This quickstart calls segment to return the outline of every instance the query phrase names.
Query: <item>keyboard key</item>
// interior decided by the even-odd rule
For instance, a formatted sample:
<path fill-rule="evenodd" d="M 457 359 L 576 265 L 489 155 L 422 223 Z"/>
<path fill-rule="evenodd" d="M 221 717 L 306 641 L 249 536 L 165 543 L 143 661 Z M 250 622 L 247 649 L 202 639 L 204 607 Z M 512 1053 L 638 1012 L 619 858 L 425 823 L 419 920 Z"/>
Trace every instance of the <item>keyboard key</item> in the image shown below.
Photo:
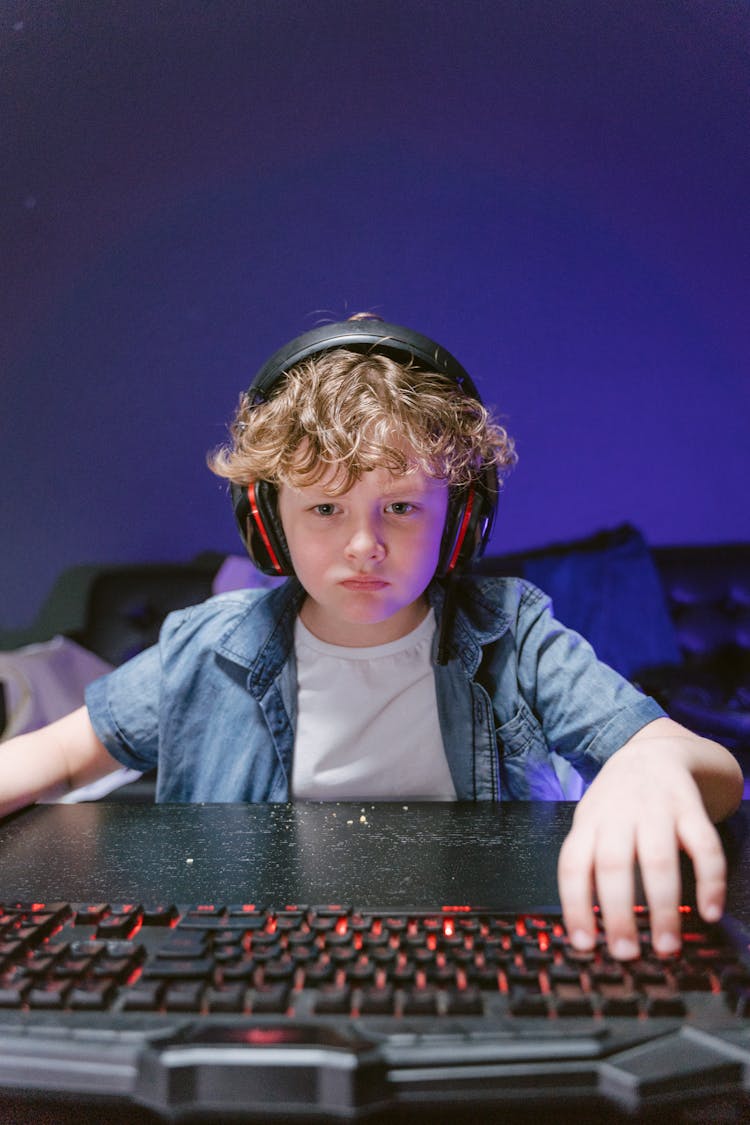
<path fill-rule="evenodd" d="M 318 1014 L 345 1014 L 351 1011 L 351 990 L 347 987 L 340 987 L 333 985 L 324 985 L 314 1000 L 314 1011 Z"/>
<path fill-rule="evenodd" d="M 225 918 L 220 915 L 207 915 L 197 914 L 192 916 L 186 917 L 180 920 L 178 927 L 181 932 L 190 931 L 207 934 L 233 926 L 233 920 Z"/>
<path fill-rule="evenodd" d="M 14 983 L 10 982 L 6 982 L 0 985 L 0 1008 L 17 1008 L 21 1006 L 32 983 L 31 978 L 25 978 Z"/>
<path fill-rule="evenodd" d="M 640 1005 L 643 998 L 643 994 L 634 990 L 629 983 L 624 981 L 620 983 L 606 983 L 598 986 L 598 992 L 601 998 L 601 1009 L 604 1014 L 615 1016 L 638 1016 L 640 1009 Z"/>
<path fill-rule="evenodd" d="M 207 957 L 202 958 L 169 960 L 165 958 L 159 958 L 146 963 L 143 968 L 143 979 L 150 979 L 158 978 L 163 980 L 176 979 L 188 979 L 207 978 L 213 971 L 213 961 Z"/>
<path fill-rule="evenodd" d="M 106 956 L 114 959 L 127 958 L 133 960 L 137 960 L 143 956 L 143 947 L 136 943 L 128 941 L 111 940 L 106 942 Z"/>
<path fill-rule="evenodd" d="M 70 956 L 74 958 L 82 957 L 91 958 L 99 956 L 105 951 L 107 947 L 105 942 L 100 940 L 78 940 L 70 943 L 69 950 Z"/>
<path fill-rule="evenodd" d="M 647 995 L 646 1008 L 648 1015 L 653 1017 L 662 1016 L 671 1016 L 680 1017 L 685 1015 L 686 1011 L 685 1002 L 681 996 L 667 988 L 659 986 L 646 986 L 645 990 Z"/>
<path fill-rule="evenodd" d="M 468 987 L 462 990 L 450 992 L 447 998 L 447 1014 L 452 1015 L 481 1015 L 484 1009 L 481 991 L 476 988 Z"/>
<path fill-rule="evenodd" d="M 667 981 L 666 973 L 663 969 L 649 963 L 637 962 L 628 964 L 628 969 L 636 986 L 640 987 L 647 984 L 654 985 L 664 985 Z"/>
<path fill-rule="evenodd" d="M 70 982 L 66 980 L 51 980 L 42 985 L 29 989 L 26 998 L 31 1008 L 58 1009 L 62 1008 L 71 986 Z"/>
<path fill-rule="evenodd" d="M 413 964 L 400 964 L 395 967 L 389 975 L 394 983 L 403 985 L 412 983 L 416 976 L 416 970 Z"/>
<path fill-rule="evenodd" d="M 159 1008 L 164 988 L 163 981 L 141 979 L 130 987 L 125 994 L 123 1000 L 123 1010 L 134 1011 L 153 1011 Z"/>
<path fill-rule="evenodd" d="M 569 986 L 561 986 L 560 990 L 555 992 L 555 1007 L 559 1017 L 580 1016 L 592 1016 L 594 1012 L 594 1006 L 591 996 L 580 991 L 569 990 Z"/>
<path fill-rule="evenodd" d="M 554 984 L 580 984 L 581 978 L 581 974 L 579 969 L 569 965 L 564 964 L 560 964 L 549 967 L 548 974 L 550 982 Z M 592 973 L 592 979 L 598 979 L 595 974 Z"/>
<path fill-rule="evenodd" d="M 103 979 L 89 982 L 87 984 L 74 986 L 68 996 L 68 1003 L 71 1008 L 81 1010 L 104 1010 L 109 1006 L 110 1002 L 116 991 L 114 984 L 110 980 Z"/>
<path fill-rule="evenodd" d="M 509 1003 L 509 1011 L 516 1016 L 546 1017 L 550 1014 L 546 996 L 528 992 L 523 989 L 516 989 L 511 995 Z"/>
<path fill-rule="evenodd" d="M 436 1015 L 438 1011 L 438 1001 L 437 992 L 431 989 L 425 988 L 423 989 L 414 989 L 405 995 L 403 1006 L 403 1015 Z"/>
<path fill-rule="evenodd" d="M 375 945 L 374 947 L 367 945 L 368 955 L 374 963 L 384 967 L 395 963 L 397 955 L 395 950 L 388 946 Z"/>
<path fill-rule="evenodd" d="M 96 928 L 96 937 L 104 939 L 121 938 L 127 938 L 134 932 L 140 920 L 139 916 L 128 914 L 119 916 L 108 917 L 99 922 Z"/>
<path fill-rule="evenodd" d="M 222 965 L 221 972 L 224 980 L 228 982 L 251 982 L 257 972 L 258 964 L 253 958 L 248 958 L 229 964 Z"/>
<path fill-rule="evenodd" d="M 102 903 L 86 904 L 84 903 L 75 903 L 71 905 L 74 913 L 74 925 L 94 925 L 100 922 L 108 909 L 108 903 Z"/>
<path fill-rule="evenodd" d="M 365 960 L 359 960 L 346 967 L 347 979 L 354 983 L 361 983 L 373 980 L 375 973 L 375 967 L 372 962 Z"/>
<path fill-rule="evenodd" d="M 522 986 L 526 992 L 536 992 L 540 991 L 540 983 L 538 974 L 517 966 L 509 966 L 506 971 L 508 982 L 511 987 L 516 986 Z"/>
<path fill-rule="evenodd" d="M 676 986 L 682 991 L 712 991 L 712 983 L 711 978 L 708 972 L 690 969 L 679 969 L 674 975 Z"/>
<path fill-rule="evenodd" d="M 160 958 L 179 959 L 192 959 L 202 957 L 205 952 L 205 942 L 203 938 L 195 935 L 175 932 L 160 945 L 156 952 L 156 956 Z"/>
<path fill-rule="evenodd" d="M 218 1013 L 234 1013 L 243 1011 L 246 990 L 243 984 L 232 984 L 217 988 L 209 987 L 205 990 L 205 1002 L 209 1012 Z"/>
<path fill-rule="evenodd" d="M 491 966 L 486 966 L 482 967 L 472 967 L 466 970 L 466 976 L 469 983 L 484 991 L 497 991 L 500 986 L 497 969 Z"/>
<path fill-rule="evenodd" d="M 93 976 L 100 978 L 106 978 L 121 984 L 129 977 L 133 970 L 134 964 L 131 958 L 121 958 L 117 959 L 105 957 L 95 963 L 93 969 Z"/>
<path fill-rule="evenodd" d="M 331 981 L 334 975 L 334 965 L 330 962 L 318 962 L 318 963 L 305 965 L 304 970 L 305 982 L 307 986 L 314 987 Z"/>
<path fill-rule="evenodd" d="M 234 913 L 230 910 L 228 918 L 224 920 L 224 925 L 233 929 L 237 929 L 249 932 L 255 932 L 261 930 L 265 927 L 267 919 L 263 914 L 256 915 L 243 912 Z"/>
<path fill-rule="evenodd" d="M 369 987 L 363 990 L 360 999 L 359 1009 L 362 1014 L 394 1014 L 395 994 L 392 986 L 381 987 Z"/>
<path fill-rule="evenodd" d="M 253 942 L 252 951 L 252 956 L 257 964 L 261 964 L 272 961 L 278 958 L 283 950 L 280 942 L 274 940 L 273 944 L 265 946 L 256 946 Z"/>
<path fill-rule="evenodd" d="M 286 1011 L 289 1005 L 289 988 L 283 984 L 273 984 L 255 989 L 252 996 L 251 1007 L 253 1013 L 261 1014 L 272 1013 L 282 1013 Z"/>
<path fill-rule="evenodd" d="M 49 972 L 55 963 L 55 958 L 51 956 L 46 955 L 42 952 L 33 955 L 27 959 L 24 966 L 29 975 L 36 977 L 44 976 Z"/>
<path fill-rule="evenodd" d="M 589 974 L 592 980 L 596 985 L 609 984 L 625 984 L 625 972 L 621 965 L 603 965 L 589 967 Z"/>
<path fill-rule="evenodd" d="M 54 976 L 61 977 L 77 978 L 82 976 L 90 969 L 94 962 L 94 959 L 90 957 L 84 958 L 65 958 L 55 965 L 54 970 Z"/>
<path fill-rule="evenodd" d="M 177 907 L 173 904 L 154 904 L 144 903 L 142 911 L 142 918 L 144 926 L 168 926 L 180 916 Z"/>
<path fill-rule="evenodd" d="M 266 963 L 263 968 L 263 974 L 265 982 L 278 981 L 290 981 L 292 978 L 296 969 L 295 962 L 290 958 Z"/>
<path fill-rule="evenodd" d="M 170 984 L 164 996 L 163 1005 L 167 1011 L 192 1012 L 197 1012 L 201 1010 L 203 987 L 202 983 L 197 982 Z"/>

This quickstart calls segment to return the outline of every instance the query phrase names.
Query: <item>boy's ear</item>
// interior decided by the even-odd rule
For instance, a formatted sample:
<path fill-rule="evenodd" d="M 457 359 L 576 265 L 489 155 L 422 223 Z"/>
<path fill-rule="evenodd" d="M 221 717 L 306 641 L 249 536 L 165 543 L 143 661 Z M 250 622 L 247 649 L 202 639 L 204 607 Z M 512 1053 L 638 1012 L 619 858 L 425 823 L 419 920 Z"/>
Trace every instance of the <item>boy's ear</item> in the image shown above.
<path fill-rule="evenodd" d="M 277 492 L 276 486 L 265 480 L 256 480 L 245 487 L 231 483 L 231 491 L 236 521 L 250 559 L 262 573 L 274 576 L 286 576 L 295 574 L 282 524 L 278 513 Z"/>

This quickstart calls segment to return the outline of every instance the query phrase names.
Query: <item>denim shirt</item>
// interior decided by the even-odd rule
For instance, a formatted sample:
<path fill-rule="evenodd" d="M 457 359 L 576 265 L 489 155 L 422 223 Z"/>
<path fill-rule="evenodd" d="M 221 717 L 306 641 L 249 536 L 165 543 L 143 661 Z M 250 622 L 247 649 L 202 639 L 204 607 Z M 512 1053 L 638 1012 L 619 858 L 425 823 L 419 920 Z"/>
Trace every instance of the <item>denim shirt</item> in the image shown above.
<path fill-rule="evenodd" d="M 124 765 L 143 771 L 158 765 L 157 802 L 284 802 L 289 800 L 296 713 L 294 623 L 305 595 L 296 578 L 271 591 L 238 591 L 213 597 L 201 605 L 171 614 L 163 625 L 158 644 L 89 686 L 85 698 L 94 730 L 112 755 Z M 565 760 L 587 784 L 607 759 L 644 725 L 665 712 L 597 658 L 586 641 L 554 619 L 548 597 L 522 579 L 466 577 L 459 582 L 445 665 L 436 662 L 437 634 L 433 654 L 440 729 L 458 800 L 559 799 L 566 796 L 555 761 Z M 440 629 L 446 591 L 435 581 L 427 590 Z M 411 735 L 404 733 L 405 753 Z"/>

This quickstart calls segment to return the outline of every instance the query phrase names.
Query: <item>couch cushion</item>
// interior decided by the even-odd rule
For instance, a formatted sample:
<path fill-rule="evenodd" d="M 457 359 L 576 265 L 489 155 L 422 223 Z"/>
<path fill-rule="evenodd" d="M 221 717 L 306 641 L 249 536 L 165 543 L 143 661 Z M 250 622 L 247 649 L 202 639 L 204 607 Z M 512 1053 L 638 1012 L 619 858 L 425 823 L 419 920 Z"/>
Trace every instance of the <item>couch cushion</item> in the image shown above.
<path fill-rule="evenodd" d="M 555 614 L 561 622 L 586 636 L 601 659 L 630 679 L 645 666 L 680 663 L 680 651 L 659 576 L 649 549 L 640 532 L 629 524 L 594 536 L 499 560 L 497 573 L 507 573 L 508 564 L 552 597 Z M 487 558 L 479 565 L 483 573 L 494 573 L 492 558 Z"/>

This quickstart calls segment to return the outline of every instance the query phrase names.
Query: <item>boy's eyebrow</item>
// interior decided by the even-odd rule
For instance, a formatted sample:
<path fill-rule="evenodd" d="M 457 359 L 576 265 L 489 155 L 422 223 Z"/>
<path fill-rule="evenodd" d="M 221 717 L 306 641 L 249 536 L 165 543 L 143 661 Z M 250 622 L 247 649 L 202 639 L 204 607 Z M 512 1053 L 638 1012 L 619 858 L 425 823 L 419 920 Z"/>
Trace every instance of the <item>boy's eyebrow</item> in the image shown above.
<path fill-rule="evenodd" d="M 383 491 L 383 495 L 406 494 L 411 491 L 423 494 L 438 489 L 447 483 L 439 478 L 427 477 L 421 478 L 406 474 L 403 476 L 394 478 L 393 483 L 386 486 Z"/>
<path fill-rule="evenodd" d="M 384 484 L 379 494 L 382 499 L 403 499 L 412 496 L 423 496 L 447 483 L 436 478 L 420 479 L 409 474 L 392 478 L 392 482 Z M 328 500 L 338 500 L 346 497 L 349 490 L 342 492 L 330 492 L 323 481 L 319 481 L 308 484 L 303 484 L 292 489 L 309 501 L 314 497 L 324 498 Z"/>
<path fill-rule="evenodd" d="M 412 485 L 399 488 L 384 489 L 381 494 L 383 499 L 408 498 L 411 496 L 424 496 L 430 490 L 425 487 L 416 487 Z"/>

